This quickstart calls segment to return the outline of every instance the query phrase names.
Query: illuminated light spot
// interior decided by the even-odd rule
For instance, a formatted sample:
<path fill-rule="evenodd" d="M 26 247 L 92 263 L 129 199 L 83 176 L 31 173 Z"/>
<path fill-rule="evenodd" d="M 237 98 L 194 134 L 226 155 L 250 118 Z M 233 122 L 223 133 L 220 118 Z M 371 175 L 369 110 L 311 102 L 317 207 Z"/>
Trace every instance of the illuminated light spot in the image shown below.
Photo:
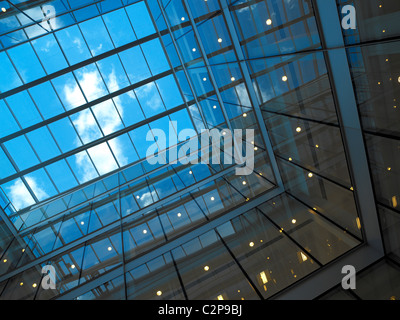
<path fill-rule="evenodd" d="M 311 173 L 308 173 L 308 177 L 311 178 L 313 177 L 313 173 L 309 172 Z"/>
<path fill-rule="evenodd" d="M 181 21 L 185 21 L 185 17 L 181 17 Z"/>
<path fill-rule="evenodd" d="M 31 287 L 36 288 L 37 286 L 37 284 L 35 283 L 31 285 L 33 286 Z"/>
<path fill-rule="evenodd" d="M 296 223 L 296 219 L 292 219 L 292 224 L 295 224 Z"/>
<path fill-rule="evenodd" d="M 254 141 L 251 141 L 251 144 L 254 145 Z"/>
<path fill-rule="evenodd" d="M 3 263 L 5 263 L 9 260 L 5 259 L 4 258 Z"/>
<path fill-rule="evenodd" d="M 235 77 L 231 77 L 231 80 L 232 82 L 236 80 Z"/>
<path fill-rule="evenodd" d="M 112 247 L 108 247 L 108 251 L 112 251 Z"/>
<path fill-rule="evenodd" d="M 215 105 L 214 104 L 213 109 L 217 109 L 217 106 Z"/>
<path fill-rule="evenodd" d="M 259 175 L 262 176 L 263 175 L 260 171 Z"/>
<path fill-rule="evenodd" d="M 261 281 L 263 282 L 263 284 L 269 283 L 268 282 L 268 280 L 266 275 L 264 271 L 263 270 L 260 274 Z"/>
<path fill-rule="evenodd" d="M 84 225 L 84 222 L 82 220 L 81 225 Z"/>
<path fill-rule="evenodd" d="M 392 200 L 392 204 L 393 208 L 396 208 L 398 205 L 397 196 L 393 196 L 391 200 Z"/>
<path fill-rule="evenodd" d="M 243 117 L 246 118 L 247 117 L 247 113 L 243 113 Z"/>
<path fill-rule="evenodd" d="M 250 200 L 249 198 L 246 198 L 246 202 Z"/>
<path fill-rule="evenodd" d="M 258 147 L 254 147 L 254 150 L 257 151 L 258 149 Z"/>
<path fill-rule="evenodd" d="M 254 246 L 254 242 L 250 242 L 249 245 L 251 247 L 253 247 Z"/>
<path fill-rule="evenodd" d="M 178 213 L 177 216 L 180 217 L 181 217 L 181 213 Z"/>
<path fill-rule="evenodd" d="M 147 230 L 145 228 L 143 231 L 143 234 L 147 234 Z"/>
<path fill-rule="evenodd" d="M 288 79 L 288 77 L 287 76 L 283 76 L 282 79 L 282 81 L 286 82 Z"/>
<path fill-rule="evenodd" d="M 319 145 L 318 144 L 314 147 L 319 148 Z"/>
<path fill-rule="evenodd" d="M 393 169 L 390 167 L 388 167 L 387 170 L 390 171 Z"/>
<path fill-rule="evenodd" d="M 21 281 L 20 286 L 23 286 L 25 284 L 22 282 Z"/>
<path fill-rule="evenodd" d="M 267 19 L 266 22 L 267 25 L 271 25 L 272 24 L 272 20 L 271 19 Z"/>
<path fill-rule="evenodd" d="M 217 296 L 217 300 L 224 300 L 223 296 L 222 295 L 218 295 L 220 296 Z"/>
<path fill-rule="evenodd" d="M 381 31 L 384 33 L 387 31 L 385 29 Z"/>
<path fill-rule="evenodd" d="M 137 199 L 140 199 L 140 196 L 136 196 Z"/>
<path fill-rule="evenodd" d="M 398 82 L 400 83 L 400 75 L 398 78 Z"/>
<path fill-rule="evenodd" d="M 205 76 L 203 79 L 204 82 L 208 80 L 207 79 Z"/>
<path fill-rule="evenodd" d="M 161 296 L 162 295 L 162 291 L 157 291 L 156 295 L 157 293 L 157 296 Z"/>
<path fill-rule="evenodd" d="M 390 299 L 391 300 L 396 300 L 396 297 L 395 296 L 391 296 Z"/>
<path fill-rule="evenodd" d="M 213 197 L 211 197 L 211 201 L 214 201 L 216 199 Z"/>
<path fill-rule="evenodd" d="M 381 82 L 378 82 L 378 85 L 381 85 Z"/>
<path fill-rule="evenodd" d="M 6 12 L 6 8 L 2 7 L 1 10 L 2 12 Z"/>
<path fill-rule="evenodd" d="M 196 52 L 196 48 L 193 48 L 192 51 L 195 52 Z"/>
<path fill-rule="evenodd" d="M 354 191 L 354 188 L 352 187 L 349 188 L 351 189 L 349 190 Z"/>
<path fill-rule="evenodd" d="M 308 258 L 303 252 L 302 252 L 300 252 L 300 256 L 303 262 L 309 259 Z"/>
<path fill-rule="evenodd" d="M 221 43 L 222 43 L 223 39 L 222 41 L 222 38 L 218 38 L 218 42 Z"/>
<path fill-rule="evenodd" d="M 224 131 L 221 133 L 224 135 L 226 135 L 226 132 Z"/>
<path fill-rule="evenodd" d="M 245 181 L 243 181 L 242 184 L 245 185 L 248 183 Z"/>
<path fill-rule="evenodd" d="M 361 230 L 361 223 L 359 217 L 356 218 L 356 223 L 359 230 Z"/>
<path fill-rule="evenodd" d="M 209 269 L 209 266 L 205 266 L 204 269 L 205 271 L 209 271 L 210 267 Z"/>
<path fill-rule="evenodd" d="M 390 60 L 388 59 L 384 60 L 387 62 Z"/>
<path fill-rule="evenodd" d="M 75 265 L 73 263 L 71 266 L 71 269 L 75 269 Z"/>
<path fill-rule="evenodd" d="M 25 249 L 20 250 L 24 253 L 25 251 Z"/>
<path fill-rule="evenodd" d="M 192 175 L 194 173 L 191 171 L 189 171 L 189 174 Z"/>
<path fill-rule="evenodd" d="M 293 159 L 291 157 L 287 160 L 292 161 Z"/>
<path fill-rule="evenodd" d="M 296 133 L 297 131 L 298 133 L 302 131 L 302 128 L 301 127 L 297 127 L 296 129 Z"/>

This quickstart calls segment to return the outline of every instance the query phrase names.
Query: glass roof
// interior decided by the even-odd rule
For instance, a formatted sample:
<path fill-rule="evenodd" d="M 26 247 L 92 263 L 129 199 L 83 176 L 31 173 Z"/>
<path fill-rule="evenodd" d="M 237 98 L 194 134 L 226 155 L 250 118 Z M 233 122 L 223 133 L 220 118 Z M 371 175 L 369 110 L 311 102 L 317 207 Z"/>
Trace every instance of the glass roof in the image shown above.
<path fill-rule="evenodd" d="M 364 194 L 358 193 L 355 160 L 349 144 L 349 127 L 343 124 L 343 111 L 319 13 L 313 0 L 100 0 L 72 1 L 54 0 L 50 1 L 0 1 L 0 205 L 2 213 L 0 228 L 6 230 L 0 245 L 0 298 L 43 299 L 63 298 L 92 299 L 268 299 L 365 242 L 365 231 L 361 211 Z M 190 159 L 199 159 L 203 147 L 197 141 L 203 129 L 254 129 L 254 141 L 243 141 L 242 152 L 247 146 L 254 150 L 255 164 L 250 175 L 235 175 L 238 164 L 215 164 L 210 152 L 209 163 L 170 163 L 170 151 L 184 149 L 186 142 L 195 141 L 196 150 L 190 150 Z M 372 156 L 372 177 L 376 181 L 382 178 L 374 166 L 395 168 L 376 156 L 378 148 L 395 149 L 396 142 L 377 143 L 388 135 L 397 137 L 394 116 L 378 114 L 372 101 L 372 109 L 360 114 L 367 147 Z M 340 36 L 348 46 L 347 50 L 358 106 L 363 111 L 363 99 L 367 95 L 359 83 L 360 55 L 384 55 L 372 45 L 360 48 L 354 45 L 371 38 L 362 29 L 361 33 L 345 31 Z M 42 276 L 39 270 L 45 265 L 55 266 L 57 273 L 57 289 L 49 292 L 37 286 Z M 392 190 L 378 190 L 379 204 L 397 208 L 397 199 Z M 146 153 L 155 144 L 166 163 L 151 164 Z M 157 135 L 160 128 L 173 139 L 164 146 Z M 395 44 L 386 43 L 386 48 L 393 53 Z M 21 282 L 31 285 L 15 290 Z M 217 146 L 224 157 L 231 155 Z M 186 129 L 192 130 L 184 136 L 179 133 Z"/>

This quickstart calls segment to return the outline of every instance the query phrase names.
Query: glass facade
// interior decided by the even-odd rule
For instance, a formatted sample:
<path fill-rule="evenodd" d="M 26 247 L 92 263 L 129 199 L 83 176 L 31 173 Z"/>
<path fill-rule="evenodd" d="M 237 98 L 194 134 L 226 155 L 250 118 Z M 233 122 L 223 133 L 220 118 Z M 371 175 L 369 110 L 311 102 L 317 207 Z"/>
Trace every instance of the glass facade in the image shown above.
<path fill-rule="evenodd" d="M 366 255 L 358 290 L 350 293 L 326 281 L 313 298 L 334 299 L 387 299 L 399 296 L 395 279 L 391 288 L 368 292 L 368 287 L 399 277 L 400 250 L 399 227 L 399 141 L 398 113 L 400 97 L 399 28 L 400 5 L 395 1 L 271 0 L 108 0 L 60 1 L 0 1 L 0 299 L 39 300 L 59 299 L 168 300 L 252 300 L 279 299 L 283 293 L 314 280 L 315 276 L 367 248 L 379 249 L 380 257 Z M 203 130 L 254 131 L 251 142 L 242 138 L 232 149 L 199 145 Z M 254 150 L 254 164 L 249 175 L 237 174 L 242 164 L 216 160 Z M 355 6 L 357 29 L 341 29 L 342 6 Z M 42 287 L 49 267 L 53 268 L 55 288 Z M 162 161 L 152 162 L 147 152 L 155 146 Z M 159 131 L 167 132 L 167 144 L 160 139 Z M 326 28 L 326 18 L 333 19 L 332 30 Z M 378 278 L 382 268 L 388 279 Z"/>

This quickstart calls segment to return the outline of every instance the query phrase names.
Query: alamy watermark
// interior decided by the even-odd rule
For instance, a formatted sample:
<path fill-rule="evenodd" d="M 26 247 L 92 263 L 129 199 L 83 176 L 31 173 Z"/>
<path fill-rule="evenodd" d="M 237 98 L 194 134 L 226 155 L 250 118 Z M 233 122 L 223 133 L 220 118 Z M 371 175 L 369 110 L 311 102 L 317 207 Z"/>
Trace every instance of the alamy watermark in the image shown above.
<path fill-rule="evenodd" d="M 149 130 L 146 136 L 146 140 L 155 142 L 149 146 L 146 152 L 146 160 L 151 164 L 199 164 L 197 163 L 206 164 L 231 164 L 235 163 L 239 165 L 236 169 L 236 175 L 249 175 L 253 172 L 254 166 L 254 152 L 257 148 L 254 144 L 254 129 L 243 129 L 228 130 L 208 129 L 202 130 L 199 138 L 195 130 L 191 129 L 185 129 L 176 133 L 177 121 L 169 121 L 169 133 L 159 129 Z M 242 134 L 245 130 L 245 135 Z M 220 161 L 223 157 L 223 162 Z"/>
<path fill-rule="evenodd" d="M 354 6 L 352 5 L 346 5 L 344 6 L 343 6 L 341 11 L 342 15 L 344 15 L 341 22 L 342 28 L 345 30 L 352 29 L 356 29 L 356 10 Z"/>

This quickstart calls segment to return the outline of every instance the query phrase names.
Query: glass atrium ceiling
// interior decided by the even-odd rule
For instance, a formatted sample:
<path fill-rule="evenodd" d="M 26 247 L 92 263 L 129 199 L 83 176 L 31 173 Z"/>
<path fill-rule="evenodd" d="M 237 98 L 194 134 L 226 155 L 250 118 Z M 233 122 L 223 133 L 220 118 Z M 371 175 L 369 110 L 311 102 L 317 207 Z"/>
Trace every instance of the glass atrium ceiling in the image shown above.
<path fill-rule="evenodd" d="M 0 299 L 264 299 L 273 297 L 329 265 L 350 251 L 367 245 L 379 233 L 377 209 L 381 215 L 398 215 L 398 116 L 395 104 L 399 96 L 400 73 L 386 81 L 389 71 L 399 71 L 395 21 L 400 9 L 393 1 L 381 1 L 388 12 L 378 13 L 377 21 L 394 12 L 382 33 L 368 26 L 376 0 L 361 8 L 358 0 L 355 4 L 361 21 L 358 30 L 326 31 L 324 16 L 336 18 L 339 25 L 340 8 L 350 1 L 312 0 L 186 0 L 15 1 L 0 1 L 0 202 L 2 238 L 0 242 Z M 187 139 L 196 139 L 203 129 L 254 129 L 256 134 L 250 146 L 255 152 L 254 171 L 246 176 L 235 175 L 236 164 L 191 164 L 173 163 L 150 165 L 146 158 L 146 150 L 157 141 L 155 130 L 162 129 L 175 138 L 164 151 L 183 147 Z M 57 289 L 45 290 L 39 285 L 43 276 L 41 270 L 44 265 L 55 266 Z M 344 51 L 345 67 L 339 68 L 330 50 L 340 48 Z M 340 74 L 344 74 L 355 87 L 341 88 Z M 378 112 L 382 98 L 391 106 L 387 114 Z M 354 100 L 347 100 L 354 113 L 346 112 L 343 101 L 350 93 Z M 378 60 L 384 69 L 381 77 L 372 69 Z M 193 129 L 187 136 L 178 135 L 183 129 Z M 339 35 L 342 44 L 329 42 Z M 327 10 L 324 1 L 334 6 L 334 10 Z M 145 139 L 149 131 L 153 134 L 151 142 Z M 369 78 L 380 84 L 372 89 L 372 85 Z M 388 86 L 378 95 L 379 86 Z M 200 157 L 195 151 L 191 159 Z"/>

